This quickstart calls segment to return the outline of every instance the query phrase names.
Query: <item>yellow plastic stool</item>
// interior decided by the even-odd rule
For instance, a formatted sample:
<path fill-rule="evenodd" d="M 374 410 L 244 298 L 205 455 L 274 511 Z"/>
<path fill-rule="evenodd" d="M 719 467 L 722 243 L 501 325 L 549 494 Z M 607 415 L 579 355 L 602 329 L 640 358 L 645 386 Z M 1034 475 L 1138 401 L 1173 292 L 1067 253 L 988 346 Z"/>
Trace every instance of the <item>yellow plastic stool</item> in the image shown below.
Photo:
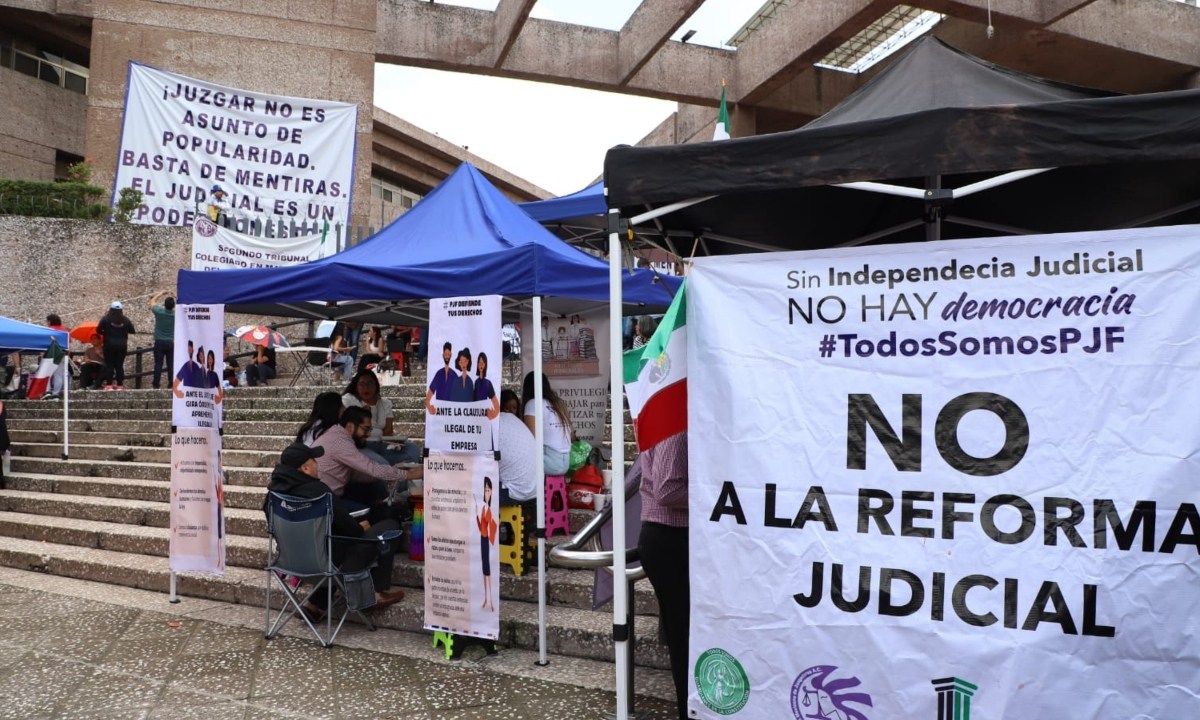
<path fill-rule="evenodd" d="M 433 646 L 435 649 L 440 641 L 444 645 L 446 660 L 452 659 L 454 636 L 452 633 L 445 631 L 434 631 L 433 640 Z"/>
<path fill-rule="evenodd" d="M 529 541 L 529 528 L 526 524 L 526 517 L 523 505 L 516 504 L 500 506 L 499 557 L 499 562 L 510 566 L 515 575 L 519 576 L 523 574 L 526 564 L 532 560 L 532 554 Z"/>

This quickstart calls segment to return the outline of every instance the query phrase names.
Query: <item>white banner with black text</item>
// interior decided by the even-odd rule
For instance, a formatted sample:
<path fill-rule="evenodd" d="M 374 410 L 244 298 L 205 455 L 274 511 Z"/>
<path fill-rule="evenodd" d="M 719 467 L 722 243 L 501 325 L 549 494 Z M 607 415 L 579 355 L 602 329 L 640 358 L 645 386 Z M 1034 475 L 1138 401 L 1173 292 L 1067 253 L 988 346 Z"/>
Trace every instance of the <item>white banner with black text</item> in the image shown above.
<path fill-rule="evenodd" d="M 976 720 L 1179 718 L 1200 714 L 1200 516 L 1197 505 L 1200 470 L 1200 282 L 1200 226 L 1144 229 L 696 259 L 688 286 L 691 632 L 689 705 L 694 717 Z"/>
<path fill-rule="evenodd" d="M 348 223 L 354 174 L 357 104 L 272 95 L 233 88 L 131 62 L 114 192 L 129 187 L 142 193 L 142 205 L 131 218 L 134 223 L 189 226 L 197 217 L 294 221 L 301 223 Z"/>

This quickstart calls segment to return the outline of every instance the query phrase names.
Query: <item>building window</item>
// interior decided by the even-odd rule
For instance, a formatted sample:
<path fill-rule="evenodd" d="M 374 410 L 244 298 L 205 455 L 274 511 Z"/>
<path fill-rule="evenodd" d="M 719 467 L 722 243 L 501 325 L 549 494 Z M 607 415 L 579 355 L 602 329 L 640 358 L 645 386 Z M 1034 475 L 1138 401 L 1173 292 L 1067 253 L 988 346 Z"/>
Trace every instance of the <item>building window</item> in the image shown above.
<path fill-rule="evenodd" d="M 68 90 L 82 94 L 87 94 L 88 79 L 87 68 L 69 62 L 48 53 L 41 53 L 47 57 L 42 57 L 5 45 L 0 45 L 0 66 L 7 67 L 23 74 L 55 84 Z"/>

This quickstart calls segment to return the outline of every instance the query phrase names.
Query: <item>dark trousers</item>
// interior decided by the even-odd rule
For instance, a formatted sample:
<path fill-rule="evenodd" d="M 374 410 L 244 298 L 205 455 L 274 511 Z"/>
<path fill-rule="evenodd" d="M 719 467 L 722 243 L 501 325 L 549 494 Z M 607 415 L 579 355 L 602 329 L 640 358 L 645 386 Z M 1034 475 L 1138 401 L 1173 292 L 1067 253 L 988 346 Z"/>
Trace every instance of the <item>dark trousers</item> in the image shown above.
<path fill-rule="evenodd" d="M 169 378 L 173 371 L 173 358 L 174 342 L 171 340 L 161 340 L 157 339 L 154 341 L 153 354 L 153 373 L 152 386 L 156 389 L 160 389 L 160 375 L 165 366 Z"/>
<path fill-rule="evenodd" d="M 84 363 L 80 369 L 80 388 L 84 388 L 99 387 L 102 383 L 111 382 L 111 376 L 106 365 L 101 365 L 93 363 Z"/>
<path fill-rule="evenodd" d="M 247 368 L 246 372 L 247 384 L 250 386 L 265 385 L 268 380 L 276 378 L 276 369 L 265 363 L 252 363 Z"/>
<path fill-rule="evenodd" d="M 396 548 L 395 543 L 335 541 L 335 554 L 340 543 L 343 551 L 340 567 L 344 573 L 354 573 L 375 565 L 371 570 L 372 579 L 376 592 L 384 592 L 391 588 L 393 575 Z M 400 523 L 392 518 L 374 523 L 364 531 L 364 538 L 376 538 L 385 532 L 400 530 Z M 328 596 L 323 590 L 308 597 L 314 606 L 324 608 Z"/>
<path fill-rule="evenodd" d="M 660 607 L 660 622 L 669 652 L 672 676 L 675 687 L 679 717 L 687 719 L 688 653 L 690 603 L 688 539 L 688 527 L 674 527 L 642 521 L 638 547 L 642 566 L 653 588 Z"/>
<path fill-rule="evenodd" d="M 114 384 L 123 386 L 124 382 L 124 366 L 127 353 L 127 346 L 123 346 L 104 344 L 103 351 L 104 360 Z"/>

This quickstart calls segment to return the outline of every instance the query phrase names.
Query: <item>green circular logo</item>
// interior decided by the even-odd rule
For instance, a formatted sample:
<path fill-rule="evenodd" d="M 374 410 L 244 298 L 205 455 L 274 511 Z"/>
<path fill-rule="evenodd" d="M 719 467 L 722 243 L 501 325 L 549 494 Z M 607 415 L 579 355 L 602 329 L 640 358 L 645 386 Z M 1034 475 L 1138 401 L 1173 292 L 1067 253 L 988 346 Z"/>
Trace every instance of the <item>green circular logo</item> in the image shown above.
<path fill-rule="evenodd" d="M 720 648 L 712 648 L 702 653 L 696 662 L 694 676 L 699 695 L 703 703 L 710 709 L 722 715 L 731 715 L 741 710 L 747 703 L 750 693 L 750 686 L 748 677 L 740 663 L 732 655 Z"/>

